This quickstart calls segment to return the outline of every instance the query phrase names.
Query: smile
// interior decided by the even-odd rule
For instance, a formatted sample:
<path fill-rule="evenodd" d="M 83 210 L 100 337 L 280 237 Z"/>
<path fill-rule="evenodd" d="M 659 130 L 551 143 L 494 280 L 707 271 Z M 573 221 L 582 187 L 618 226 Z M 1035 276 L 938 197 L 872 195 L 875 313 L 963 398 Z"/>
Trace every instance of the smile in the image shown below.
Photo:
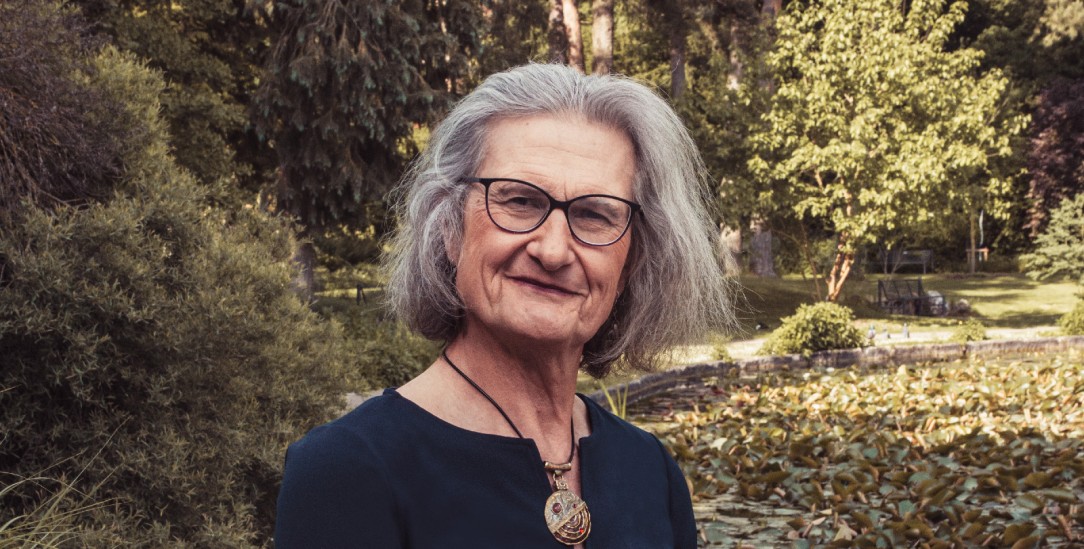
<path fill-rule="evenodd" d="M 553 293 L 563 295 L 572 295 L 570 296 L 580 295 L 580 292 L 551 283 L 527 277 L 509 277 L 515 282 L 532 287 L 534 289 L 539 289 L 547 293 Z"/>

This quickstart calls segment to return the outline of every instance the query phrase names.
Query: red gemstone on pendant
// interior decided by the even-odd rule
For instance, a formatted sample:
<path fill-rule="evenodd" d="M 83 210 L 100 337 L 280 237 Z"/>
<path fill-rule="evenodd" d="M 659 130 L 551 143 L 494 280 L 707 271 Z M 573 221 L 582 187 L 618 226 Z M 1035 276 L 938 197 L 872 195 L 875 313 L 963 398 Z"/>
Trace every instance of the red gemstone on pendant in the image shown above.
<path fill-rule="evenodd" d="M 562 506 L 560 502 L 555 502 L 552 507 L 552 510 L 554 514 L 558 514 L 562 511 Z"/>

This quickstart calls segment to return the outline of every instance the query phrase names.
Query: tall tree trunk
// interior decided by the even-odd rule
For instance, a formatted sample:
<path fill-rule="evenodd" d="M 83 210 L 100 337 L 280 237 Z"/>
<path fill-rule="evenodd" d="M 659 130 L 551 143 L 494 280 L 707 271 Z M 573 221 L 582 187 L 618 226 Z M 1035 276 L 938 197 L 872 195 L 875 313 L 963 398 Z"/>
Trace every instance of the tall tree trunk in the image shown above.
<path fill-rule="evenodd" d="M 969 274 L 975 274 L 977 269 L 977 215 L 972 209 L 969 213 L 969 239 L 968 262 L 968 270 Z"/>
<path fill-rule="evenodd" d="M 564 9 L 562 0 L 551 0 L 550 4 L 549 25 L 547 37 L 549 49 L 550 62 L 554 63 L 567 64 L 568 60 L 568 40 L 564 20 Z"/>
<path fill-rule="evenodd" d="M 672 100 L 679 100 L 687 89 L 686 63 L 688 26 L 682 1 L 671 1 L 657 3 L 656 8 L 662 21 L 662 27 L 668 38 L 671 81 L 670 96 Z"/>
<path fill-rule="evenodd" d="M 840 234 L 837 243 L 837 252 L 826 282 L 827 290 L 826 301 L 836 302 L 840 296 L 842 287 L 848 276 L 854 263 L 854 253 L 845 251 L 848 238 L 846 234 Z"/>
<path fill-rule="evenodd" d="M 563 19 L 567 37 L 568 49 L 568 64 L 579 70 L 580 73 L 585 73 L 585 64 L 583 48 L 583 43 L 579 13 L 578 0 L 563 0 Z"/>
<path fill-rule="evenodd" d="M 728 89 L 735 90 L 739 88 L 743 73 L 743 64 L 741 50 L 744 45 L 740 25 L 737 20 L 732 20 L 730 26 L 730 45 L 728 54 L 729 68 L 727 76 L 727 85 Z"/>
<path fill-rule="evenodd" d="M 613 72 L 613 43 L 614 21 L 614 0 L 593 0 L 592 7 L 593 20 L 592 29 L 593 63 L 593 74 L 609 74 Z"/>
<path fill-rule="evenodd" d="M 751 233 L 749 252 L 749 269 L 755 275 L 763 277 L 778 277 L 774 269 L 774 259 L 772 251 L 772 233 L 765 220 L 758 216 L 753 218 L 750 225 Z"/>
<path fill-rule="evenodd" d="M 728 269 L 733 269 L 735 275 L 742 271 L 742 260 L 741 256 L 742 248 L 742 232 L 740 228 L 734 229 L 728 227 L 724 224 L 720 222 L 720 252 L 724 264 Z"/>
<path fill-rule="evenodd" d="M 774 19 L 782 10 L 782 0 L 763 0 L 762 4 L 761 13 L 769 19 Z"/>
<path fill-rule="evenodd" d="M 686 30 L 684 25 L 675 25 L 670 34 L 670 52 L 671 90 L 671 99 L 675 101 L 680 99 L 683 95 L 687 88 L 686 67 L 686 55 L 687 49 Z"/>
<path fill-rule="evenodd" d="M 315 297 L 315 248 L 311 241 L 302 241 L 298 246 L 292 259 L 297 268 L 295 277 L 291 284 L 294 293 L 300 297 L 304 303 L 310 303 L 314 301 Z"/>

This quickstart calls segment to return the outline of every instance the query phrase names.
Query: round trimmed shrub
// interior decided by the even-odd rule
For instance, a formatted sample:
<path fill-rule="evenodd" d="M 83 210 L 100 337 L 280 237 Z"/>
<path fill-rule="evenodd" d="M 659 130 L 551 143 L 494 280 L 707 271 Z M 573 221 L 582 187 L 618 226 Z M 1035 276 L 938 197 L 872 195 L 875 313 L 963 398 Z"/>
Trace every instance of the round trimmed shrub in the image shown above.
<path fill-rule="evenodd" d="M 794 315 L 782 319 L 781 326 L 770 334 L 760 353 L 772 355 L 801 354 L 807 356 L 815 352 L 838 349 L 860 348 L 866 341 L 860 330 L 854 324 L 854 315 L 852 310 L 845 306 L 829 302 L 821 302 L 810 305 L 801 305 Z"/>
<path fill-rule="evenodd" d="M 987 339 L 986 327 L 980 321 L 972 318 L 960 323 L 955 327 L 951 336 L 949 337 L 949 341 L 957 343 L 965 343 L 975 341 L 981 341 Z"/>
<path fill-rule="evenodd" d="M 1078 299 L 1073 310 L 1063 316 L 1059 319 L 1058 323 L 1065 335 L 1084 335 L 1084 299 Z"/>

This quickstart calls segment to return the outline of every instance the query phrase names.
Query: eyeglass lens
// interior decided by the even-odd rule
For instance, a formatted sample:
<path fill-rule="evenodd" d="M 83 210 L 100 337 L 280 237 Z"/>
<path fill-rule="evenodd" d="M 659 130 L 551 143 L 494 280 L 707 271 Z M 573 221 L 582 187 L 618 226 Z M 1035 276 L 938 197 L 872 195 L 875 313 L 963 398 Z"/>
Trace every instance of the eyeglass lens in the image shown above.
<path fill-rule="evenodd" d="M 573 235 L 580 240 L 593 245 L 608 245 L 619 239 L 627 229 L 633 212 L 631 205 L 615 197 L 592 195 L 581 196 L 571 200 L 565 208 L 540 189 L 522 182 L 506 180 L 490 180 L 487 186 L 487 210 L 494 223 L 503 229 L 514 232 L 528 232 L 539 226 L 554 208 L 564 209 Z"/>

